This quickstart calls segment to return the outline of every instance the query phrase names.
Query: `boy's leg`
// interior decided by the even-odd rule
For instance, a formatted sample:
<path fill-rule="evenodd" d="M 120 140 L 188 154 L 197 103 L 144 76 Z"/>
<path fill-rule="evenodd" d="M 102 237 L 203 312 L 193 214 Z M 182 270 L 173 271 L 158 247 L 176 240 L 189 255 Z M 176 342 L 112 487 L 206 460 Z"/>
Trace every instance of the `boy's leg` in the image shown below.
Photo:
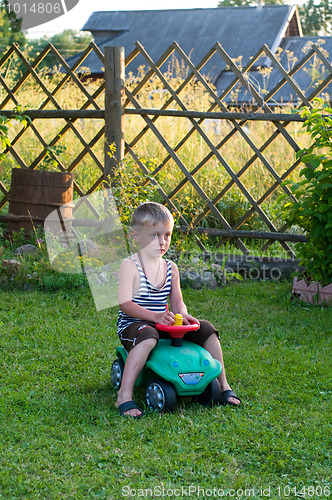
<path fill-rule="evenodd" d="M 226 375 L 222 351 L 221 347 L 220 342 L 216 334 L 212 334 L 205 342 L 203 346 L 211 355 L 212 357 L 220 362 L 222 366 L 222 373 L 218 376 L 218 380 L 220 384 L 222 392 L 228 390 L 232 390 L 227 380 Z M 229 403 L 233 403 L 235 405 L 239 405 L 240 401 L 238 398 L 230 397 L 228 399 Z"/>
<path fill-rule="evenodd" d="M 231 390 L 230 386 L 227 380 L 226 375 L 222 351 L 217 330 L 215 328 L 209 321 L 205 320 L 200 320 L 200 329 L 194 332 L 187 333 L 184 339 L 195 343 L 202 346 L 204 348 L 210 353 L 212 357 L 220 362 L 222 366 L 222 371 L 218 378 L 221 388 L 221 392 Z M 229 396 L 227 400 L 230 404 L 239 405 L 240 403 L 240 399 Z"/>
<path fill-rule="evenodd" d="M 151 351 L 155 346 L 157 342 L 157 338 L 149 338 L 139 343 L 134 347 L 130 351 L 127 357 L 123 374 L 121 385 L 118 394 L 116 405 L 117 408 L 120 404 L 133 400 L 133 391 L 135 382 L 142 370 Z M 141 412 L 136 409 L 132 409 L 125 412 L 124 415 L 129 416 L 140 416 Z"/>

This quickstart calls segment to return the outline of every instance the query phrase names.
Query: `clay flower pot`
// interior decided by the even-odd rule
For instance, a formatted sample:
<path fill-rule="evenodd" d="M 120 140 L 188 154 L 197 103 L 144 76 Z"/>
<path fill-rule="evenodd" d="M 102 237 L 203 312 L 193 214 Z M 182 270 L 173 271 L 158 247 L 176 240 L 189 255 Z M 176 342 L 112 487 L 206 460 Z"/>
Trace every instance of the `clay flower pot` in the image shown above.
<path fill-rule="evenodd" d="M 324 287 L 318 282 L 307 284 L 304 279 L 300 280 L 296 277 L 294 277 L 292 291 L 292 297 L 296 296 L 302 301 L 307 302 L 313 304 L 328 304 L 332 305 L 332 283 Z"/>

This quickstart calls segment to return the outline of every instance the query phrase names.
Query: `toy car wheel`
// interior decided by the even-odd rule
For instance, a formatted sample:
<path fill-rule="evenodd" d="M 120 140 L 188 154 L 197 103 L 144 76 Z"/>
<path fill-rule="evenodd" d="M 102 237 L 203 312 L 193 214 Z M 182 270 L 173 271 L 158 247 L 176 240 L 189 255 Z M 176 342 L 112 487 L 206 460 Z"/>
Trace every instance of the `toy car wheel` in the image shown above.
<path fill-rule="evenodd" d="M 208 385 L 205 390 L 201 394 L 196 397 L 196 401 L 200 404 L 207 407 L 211 407 L 219 402 L 221 397 L 221 390 L 220 385 L 217 379 L 213 379 Z"/>
<path fill-rule="evenodd" d="M 169 411 L 173 411 L 176 405 L 176 392 L 173 385 L 167 381 L 161 380 L 154 380 L 147 385 L 146 392 L 146 401 L 149 408 L 162 412 Z"/>
<path fill-rule="evenodd" d="M 116 358 L 112 365 L 111 372 L 111 382 L 113 386 L 117 389 L 119 389 L 121 384 L 124 368 L 124 361 L 120 358 Z"/>

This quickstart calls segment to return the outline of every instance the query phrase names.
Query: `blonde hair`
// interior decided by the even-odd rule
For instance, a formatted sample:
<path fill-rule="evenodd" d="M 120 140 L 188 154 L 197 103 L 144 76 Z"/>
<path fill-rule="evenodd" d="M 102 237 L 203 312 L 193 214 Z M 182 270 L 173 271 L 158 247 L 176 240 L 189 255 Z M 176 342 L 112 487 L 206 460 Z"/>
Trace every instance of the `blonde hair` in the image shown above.
<path fill-rule="evenodd" d="M 150 223 L 155 224 L 161 222 L 165 224 L 170 223 L 173 227 L 174 221 L 173 217 L 171 213 L 164 205 L 154 202 L 144 202 L 139 205 L 135 210 L 132 219 L 132 227 L 141 226 Z"/>

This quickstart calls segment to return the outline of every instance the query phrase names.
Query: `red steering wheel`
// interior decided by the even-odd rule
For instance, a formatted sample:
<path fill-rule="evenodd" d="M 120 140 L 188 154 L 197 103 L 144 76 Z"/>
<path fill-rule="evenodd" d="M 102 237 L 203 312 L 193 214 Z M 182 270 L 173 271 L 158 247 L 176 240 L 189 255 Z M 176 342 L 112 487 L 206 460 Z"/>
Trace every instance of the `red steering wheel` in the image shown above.
<path fill-rule="evenodd" d="M 156 328 L 159 330 L 167 332 L 171 338 L 183 338 L 185 334 L 189 331 L 195 331 L 199 329 L 200 325 L 196 323 L 191 323 L 188 325 L 167 325 L 156 323 Z"/>

